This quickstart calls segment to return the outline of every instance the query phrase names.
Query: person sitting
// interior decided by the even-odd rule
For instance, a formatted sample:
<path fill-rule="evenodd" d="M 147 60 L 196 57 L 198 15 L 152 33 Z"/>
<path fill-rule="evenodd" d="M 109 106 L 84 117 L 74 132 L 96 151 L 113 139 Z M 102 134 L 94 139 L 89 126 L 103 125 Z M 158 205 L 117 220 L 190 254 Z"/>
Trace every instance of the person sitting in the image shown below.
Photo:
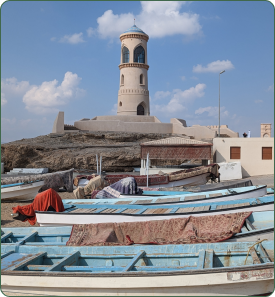
<path fill-rule="evenodd" d="M 244 132 L 243 135 L 244 138 L 248 137 L 247 136 L 246 132 Z"/>

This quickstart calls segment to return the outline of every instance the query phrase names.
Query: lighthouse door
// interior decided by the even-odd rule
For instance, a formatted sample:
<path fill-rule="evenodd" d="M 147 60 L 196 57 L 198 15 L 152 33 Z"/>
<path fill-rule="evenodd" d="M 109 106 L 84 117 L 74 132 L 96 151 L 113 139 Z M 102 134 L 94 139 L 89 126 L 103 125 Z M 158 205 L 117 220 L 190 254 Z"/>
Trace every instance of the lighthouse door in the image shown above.
<path fill-rule="evenodd" d="M 139 106 L 138 104 L 137 111 L 137 115 L 144 115 L 144 107 L 140 104 Z"/>

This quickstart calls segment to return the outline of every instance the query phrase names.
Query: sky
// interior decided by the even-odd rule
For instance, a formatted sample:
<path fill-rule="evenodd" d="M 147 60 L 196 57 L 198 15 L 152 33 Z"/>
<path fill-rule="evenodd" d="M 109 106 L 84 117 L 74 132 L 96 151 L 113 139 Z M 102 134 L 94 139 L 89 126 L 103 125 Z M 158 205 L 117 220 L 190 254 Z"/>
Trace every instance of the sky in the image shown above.
<path fill-rule="evenodd" d="M 83 118 L 92 118 L 96 116 L 116 114 L 120 74 L 119 70 L 121 45 L 119 36 L 134 24 L 149 35 L 148 48 L 148 85 L 150 97 L 151 114 L 163 122 L 170 122 L 170 118 L 180 118 L 186 120 L 187 126 L 198 125 L 218 125 L 219 82 L 220 78 L 221 125 L 227 125 L 232 130 L 241 134 L 251 129 L 251 137 L 260 137 L 260 123 L 272 123 L 272 137 L 274 133 L 274 8 L 271 2 L 263 1 L 144 1 L 10 1 L 2 4 L 1 9 L 1 142 L 4 143 L 25 138 L 30 138 L 51 133 L 54 121 L 59 111 L 65 111 L 65 124 L 71 124 Z"/>

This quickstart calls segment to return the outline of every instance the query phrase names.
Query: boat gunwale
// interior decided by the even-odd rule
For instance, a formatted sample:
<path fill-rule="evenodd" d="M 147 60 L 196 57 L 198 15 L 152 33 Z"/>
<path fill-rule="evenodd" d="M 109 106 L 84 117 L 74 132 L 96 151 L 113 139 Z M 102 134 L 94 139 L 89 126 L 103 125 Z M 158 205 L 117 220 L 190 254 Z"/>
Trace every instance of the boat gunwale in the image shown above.
<path fill-rule="evenodd" d="M 270 263 L 265 263 L 249 265 L 228 267 L 220 267 L 200 269 L 195 269 L 176 271 L 153 271 L 149 272 L 139 271 L 115 272 L 107 272 L 101 273 L 89 272 L 69 272 L 57 271 L 53 272 L 31 271 L 25 271 L 15 270 L 11 271 L 7 270 L 1 270 L 1 275 L 10 275 L 33 276 L 42 276 L 75 277 L 115 277 L 133 277 L 156 276 L 163 276 L 186 275 L 192 275 L 201 274 L 233 272 L 259 270 L 274 268 L 274 262 L 268 262 Z"/>
<path fill-rule="evenodd" d="M 140 217 L 145 217 L 168 216 L 189 215 L 203 213 L 206 215 L 209 213 L 213 212 L 230 211 L 238 209 L 242 209 L 261 206 L 266 205 L 274 204 L 274 200 L 269 202 L 265 202 L 258 204 L 253 205 L 253 204 L 243 206 L 239 207 L 231 207 L 223 209 L 214 209 L 206 211 L 198 211 L 179 213 L 170 213 L 164 214 L 166 213 L 158 214 L 149 214 L 143 215 L 145 214 L 114 213 L 89 213 L 85 212 L 71 213 L 71 211 L 77 209 L 77 207 L 73 207 L 74 205 L 73 206 L 72 204 L 72 209 L 68 209 L 64 212 L 41 211 L 35 211 L 35 213 L 40 214 L 62 215 L 110 215 L 114 215 Z M 105 204 L 107 205 L 102 205 L 102 208 L 110 208 L 111 205 Z M 124 208 L 128 208 L 126 204 Z M 108 205 L 109 207 L 105 206 Z M 99 206 L 98 209 L 100 208 Z"/>

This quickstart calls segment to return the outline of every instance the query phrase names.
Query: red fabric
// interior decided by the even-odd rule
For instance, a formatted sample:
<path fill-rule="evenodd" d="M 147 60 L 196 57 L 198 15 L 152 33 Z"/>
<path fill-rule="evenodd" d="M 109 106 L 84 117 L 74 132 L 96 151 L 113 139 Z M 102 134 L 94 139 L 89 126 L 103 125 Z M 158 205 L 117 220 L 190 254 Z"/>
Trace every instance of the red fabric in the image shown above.
<path fill-rule="evenodd" d="M 63 204 L 61 197 L 57 194 L 57 192 L 50 188 L 50 189 L 46 190 L 41 193 L 37 194 L 34 200 L 31 204 L 23 206 L 17 206 L 12 208 L 14 213 L 18 212 L 24 215 L 28 216 L 28 218 L 24 221 L 28 221 L 32 225 L 36 224 L 36 220 L 35 211 L 47 211 L 48 207 L 51 206 L 57 211 L 55 212 L 62 212 L 65 210 Z"/>
<path fill-rule="evenodd" d="M 138 244 L 182 244 L 205 243 L 217 242 L 225 240 L 240 232 L 245 220 L 252 212 L 243 212 L 239 213 L 233 213 L 210 216 L 179 218 L 164 220 L 157 220 L 134 222 L 110 223 L 86 224 L 81 224 L 73 226 L 70 238 L 66 244 L 69 246 L 125 245 Z"/>

